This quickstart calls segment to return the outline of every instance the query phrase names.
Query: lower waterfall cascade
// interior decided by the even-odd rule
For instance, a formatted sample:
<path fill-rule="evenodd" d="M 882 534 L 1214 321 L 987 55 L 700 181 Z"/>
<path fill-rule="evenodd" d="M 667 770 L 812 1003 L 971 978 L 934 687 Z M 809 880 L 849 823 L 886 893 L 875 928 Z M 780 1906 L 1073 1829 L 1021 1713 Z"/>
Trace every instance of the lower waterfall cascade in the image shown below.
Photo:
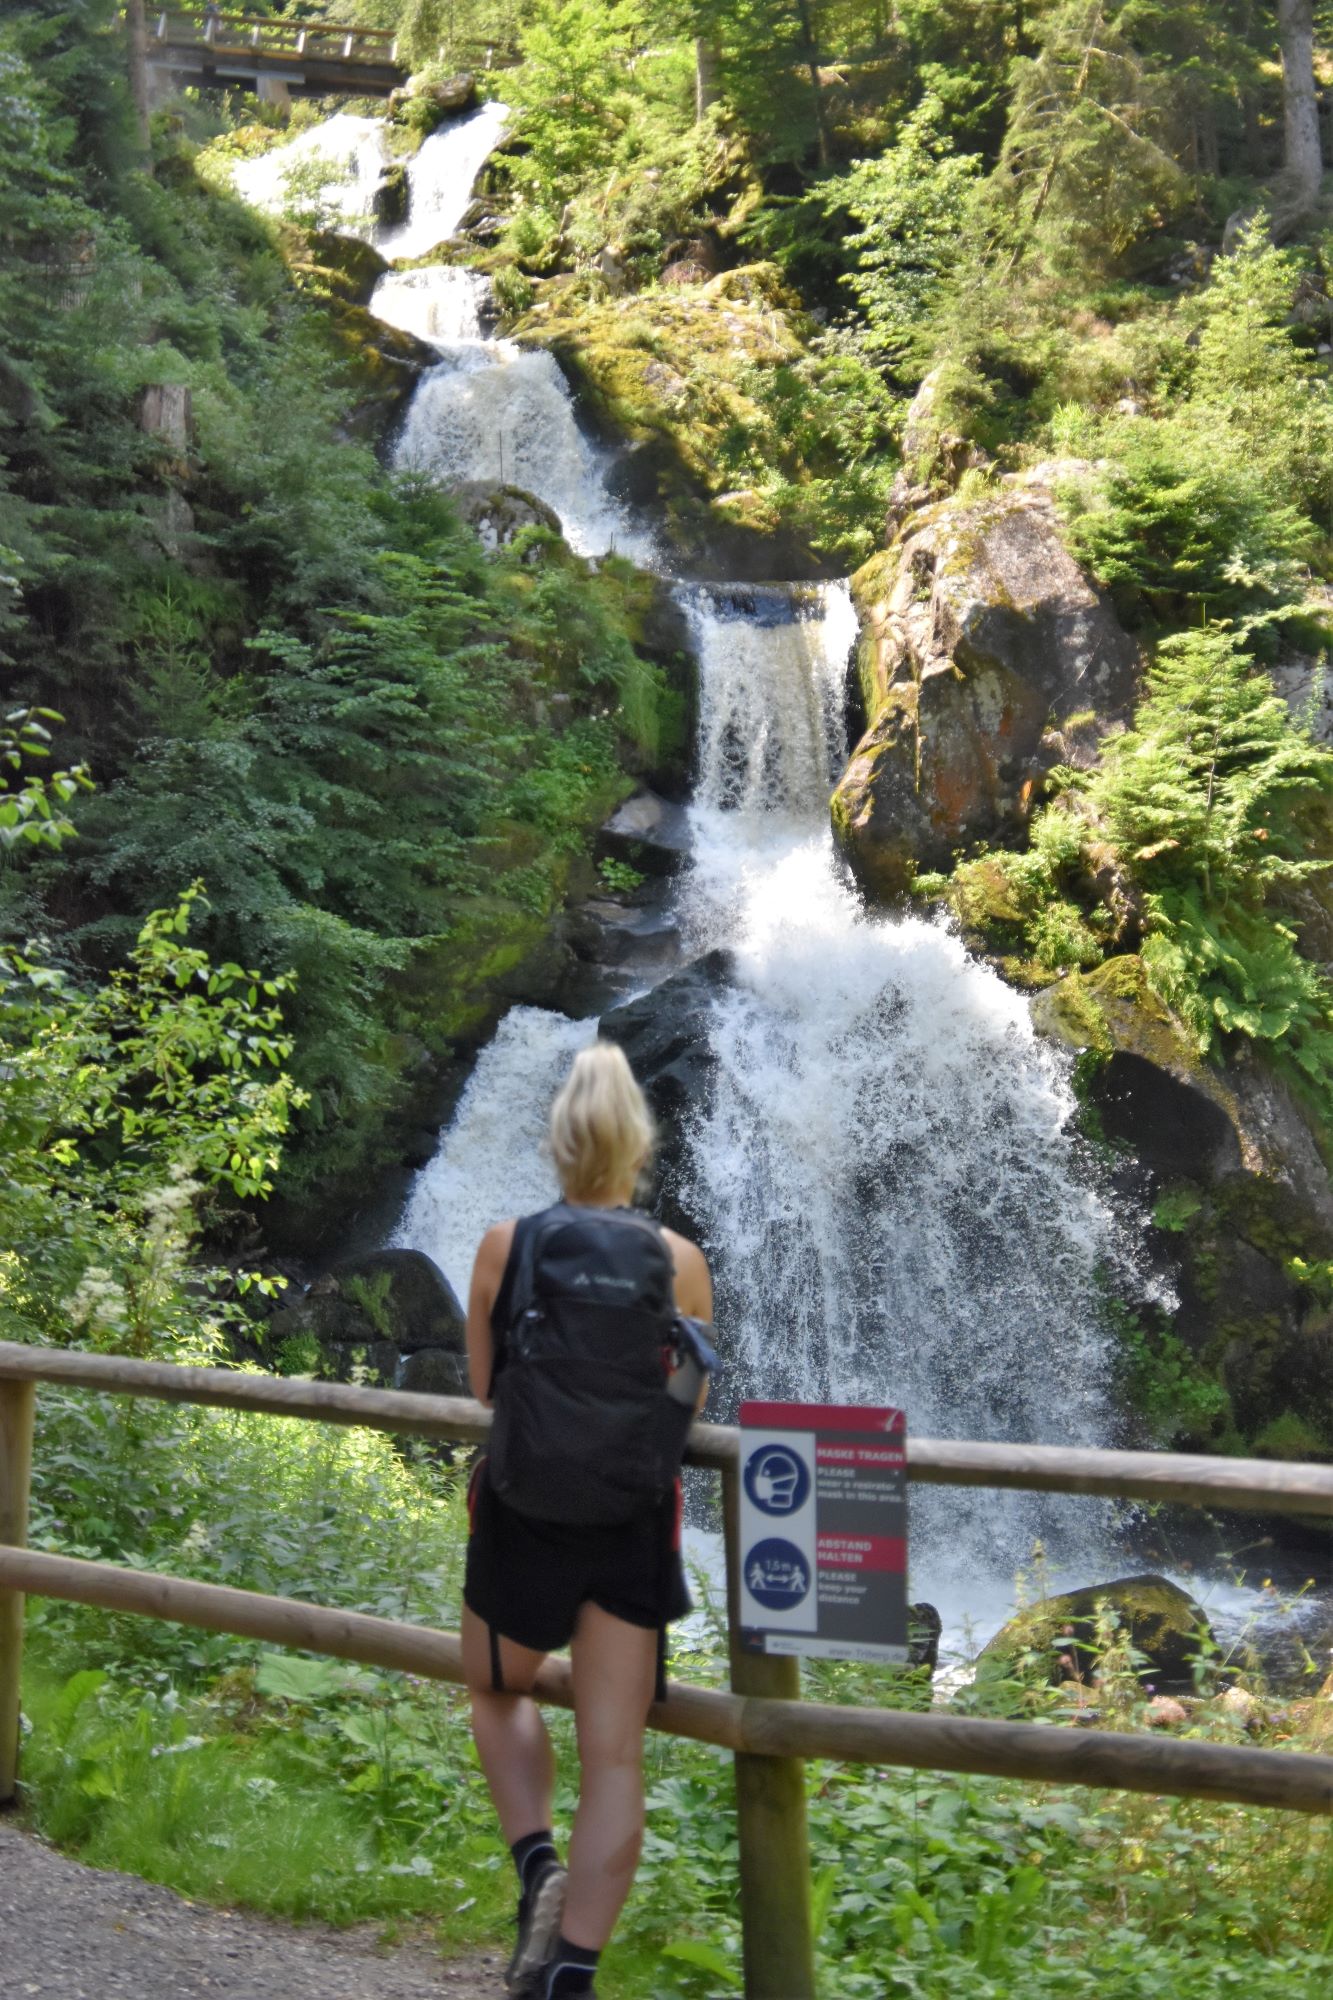
<path fill-rule="evenodd" d="M 675 912 L 687 959 L 727 944 L 736 979 L 714 1002 L 710 1034 L 715 1084 L 686 1131 L 688 1195 L 715 1272 L 727 1380 L 720 1409 L 748 1394 L 902 1404 L 916 1433 L 1090 1444 L 1107 1438 L 1109 1353 L 1100 1274 L 1137 1268 L 1137 1219 L 1102 1191 L 1096 1159 L 1078 1138 L 1068 1062 L 1036 1038 L 1024 999 L 969 953 L 947 923 L 916 915 L 867 915 L 845 875 L 830 834 L 827 798 L 846 757 L 845 712 L 858 621 L 846 584 L 708 584 L 673 580 L 699 667 L 699 714 L 690 855 L 676 889 Z M 652 525 L 616 500 L 606 484 L 610 456 L 585 434 L 554 357 L 490 335 L 486 281 L 454 264 L 387 273 L 371 301 L 374 313 L 434 344 L 440 359 L 421 379 L 393 449 L 396 463 L 449 485 L 480 481 L 521 486 L 554 509 L 573 548 L 594 560 L 612 550 L 662 572 Z M 479 1056 L 434 1160 L 417 1175 L 393 1240 L 432 1254 L 464 1297 L 478 1238 L 494 1219 L 543 1205 L 555 1192 L 542 1144 L 547 1105 L 574 1052 L 596 1036 L 596 1023 L 526 1006 L 512 1008 Z M 913 1590 L 993 1624 L 1039 1536 L 1052 1569 L 1080 1582 L 1108 1572 L 1108 1511 L 1099 1503 L 936 1491 L 913 1494 Z M 482 156 L 477 113 L 440 128 L 411 164 L 408 225 L 445 235 L 465 210 Z M 360 191 L 376 143 L 332 119 Z M 428 244 L 380 233 L 385 252 Z"/>

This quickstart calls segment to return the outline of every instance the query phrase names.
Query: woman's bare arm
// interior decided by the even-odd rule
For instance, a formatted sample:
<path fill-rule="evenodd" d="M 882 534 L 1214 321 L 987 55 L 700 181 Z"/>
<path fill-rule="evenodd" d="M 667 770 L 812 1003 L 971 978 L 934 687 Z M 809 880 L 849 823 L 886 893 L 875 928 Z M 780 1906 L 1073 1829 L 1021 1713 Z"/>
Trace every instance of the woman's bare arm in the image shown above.
<path fill-rule="evenodd" d="M 470 1383 L 474 1397 L 486 1407 L 492 1406 L 490 1392 L 494 1361 L 494 1347 L 490 1316 L 500 1288 L 516 1225 L 513 1218 L 493 1226 L 485 1235 L 478 1250 L 470 1284 L 466 1328 L 466 1340 Z"/>
<path fill-rule="evenodd" d="M 713 1295 L 710 1271 L 703 1253 L 694 1243 L 673 1231 L 663 1230 L 673 1257 L 674 1273 L 673 1290 L 676 1307 L 682 1313 L 711 1323 L 713 1312 Z"/>
<path fill-rule="evenodd" d="M 663 1230 L 674 1260 L 673 1293 L 677 1309 L 687 1316 L 711 1323 L 713 1315 L 713 1289 L 708 1264 L 701 1250 L 689 1240 L 670 1230 Z M 705 1378 L 696 1407 L 701 1412 L 707 1400 L 710 1382 Z"/>

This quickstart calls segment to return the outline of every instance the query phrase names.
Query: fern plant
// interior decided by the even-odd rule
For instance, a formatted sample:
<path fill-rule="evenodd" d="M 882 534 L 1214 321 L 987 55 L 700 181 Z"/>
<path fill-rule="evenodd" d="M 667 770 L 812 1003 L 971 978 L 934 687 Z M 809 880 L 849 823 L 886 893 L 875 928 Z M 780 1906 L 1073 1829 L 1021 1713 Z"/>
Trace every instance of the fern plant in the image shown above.
<path fill-rule="evenodd" d="M 1142 955 L 1153 987 L 1188 1026 L 1201 1053 L 1210 1053 L 1226 1033 L 1270 1043 L 1333 1108 L 1333 987 L 1319 968 L 1301 954 L 1298 933 L 1272 906 L 1280 892 L 1333 867 L 1333 857 L 1310 852 L 1318 813 L 1333 794 L 1333 754 L 1319 747 L 1245 655 L 1234 633 L 1216 626 L 1164 640 L 1133 730 L 1107 743 L 1102 766 L 1086 784 L 1092 806 L 1144 888 L 1147 934 Z"/>

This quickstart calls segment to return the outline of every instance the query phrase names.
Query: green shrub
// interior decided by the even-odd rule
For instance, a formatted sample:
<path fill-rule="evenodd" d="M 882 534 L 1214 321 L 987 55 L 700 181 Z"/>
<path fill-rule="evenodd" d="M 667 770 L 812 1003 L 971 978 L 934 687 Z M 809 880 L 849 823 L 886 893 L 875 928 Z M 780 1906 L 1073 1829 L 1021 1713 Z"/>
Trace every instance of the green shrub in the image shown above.
<path fill-rule="evenodd" d="M 1272 907 L 1282 890 L 1329 869 L 1333 862 L 1309 851 L 1312 812 L 1333 792 L 1333 755 L 1317 746 L 1229 632 L 1214 627 L 1163 641 L 1130 732 L 1107 739 L 1101 767 L 1086 784 L 1088 799 L 1145 892 L 1148 927 L 1142 956 L 1152 985 L 1190 1029 L 1201 1052 L 1209 1053 L 1233 1033 L 1266 1043 L 1327 1111 L 1333 1112 L 1333 990 L 1321 969 L 1302 954 L 1296 932 Z"/>
<path fill-rule="evenodd" d="M 1068 483 L 1059 492 L 1072 552 L 1112 591 L 1130 620 L 1150 616 L 1166 624 L 1211 618 L 1263 618 L 1299 602 L 1307 583 L 1306 566 L 1315 546 L 1311 526 L 1295 507 L 1275 497 L 1266 468 L 1228 441 L 1216 423 L 1184 415 L 1167 420 L 1119 419 L 1097 425 L 1093 436 L 1057 426 L 1057 441 L 1085 445 L 1111 462 L 1092 491 L 1082 482 Z"/>

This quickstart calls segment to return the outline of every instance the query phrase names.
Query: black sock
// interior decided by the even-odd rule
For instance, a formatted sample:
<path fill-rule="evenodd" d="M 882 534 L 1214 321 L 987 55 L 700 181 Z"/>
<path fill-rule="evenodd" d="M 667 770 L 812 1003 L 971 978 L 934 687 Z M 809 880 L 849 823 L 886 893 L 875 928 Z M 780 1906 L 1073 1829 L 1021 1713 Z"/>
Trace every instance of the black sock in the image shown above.
<path fill-rule="evenodd" d="M 601 1952 L 572 1944 L 561 1934 L 554 1948 L 546 1969 L 547 1985 L 542 2000 L 574 2000 L 574 1997 L 594 1993 L 593 1980 Z"/>
<path fill-rule="evenodd" d="M 526 1897 L 539 1874 L 558 1859 L 551 1830 L 541 1830 L 523 1837 L 512 1845 L 511 1852 L 518 1875 L 521 1893 Z"/>

